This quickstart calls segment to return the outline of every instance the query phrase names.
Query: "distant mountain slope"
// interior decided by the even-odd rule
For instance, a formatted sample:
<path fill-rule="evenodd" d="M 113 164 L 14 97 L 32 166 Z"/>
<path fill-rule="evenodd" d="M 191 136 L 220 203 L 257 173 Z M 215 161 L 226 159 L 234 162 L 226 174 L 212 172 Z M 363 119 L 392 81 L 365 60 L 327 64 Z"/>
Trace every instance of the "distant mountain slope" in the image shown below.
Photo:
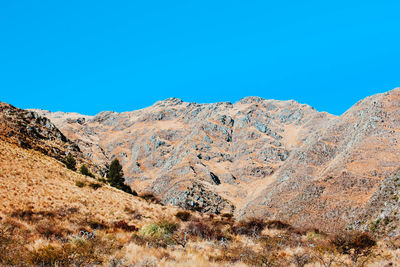
<path fill-rule="evenodd" d="M 242 216 L 250 211 L 258 216 L 269 216 L 287 220 L 298 225 L 319 226 L 320 229 L 329 230 L 339 229 L 355 219 L 357 215 L 370 205 L 369 200 L 379 187 L 382 181 L 393 174 L 400 167 L 400 89 L 396 89 L 389 92 L 372 96 L 360 101 L 340 117 L 330 122 L 328 126 L 313 133 L 304 144 L 291 154 L 285 163 L 275 175 L 275 181 L 269 185 L 252 201 L 242 209 Z"/>
<path fill-rule="evenodd" d="M 152 106 L 138 111 L 120 113 L 110 112 L 103 112 L 93 117 L 59 112 L 54 113 L 37 110 L 37 112 L 51 119 L 63 132 L 67 137 L 77 142 L 83 152 L 98 164 L 105 165 L 115 155 L 121 160 L 128 180 L 137 191 L 151 191 L 162 197 L 164 202 L 189 208 L 200 209 L 207 212 L 232 212 L 234 208 L 243 206 L 254 192 L 270 183 L 274 173 L 283 165 L 292 151 L 305 142 L 310 133 L 322 127 L 336 117 L 325 113 L 320 113 L 311 107 L 292 101 L 265 100 L 257 97 L 248 97 L 234 104 L 228 103 L 203 104 L 189 103 L 173 98 L 158 102 Z"/>
<path fill-rule="evenodd" d="M 338 229 L 353 221 L 368 205 L 369 200 L 379 187 L 382 180 L 389 176 L 398 168 L 400 157 L 398 144 L 400 123 L 400 88 L 389 92 L 369 97 L 361 101 L 340 117 L 317 111 L 311 107 L 292 101 L 265 100 L 257 97 L 247 97 L 233 104 L 225 102 L 210 104 L 187 103 L 175 98 L 160 101 L 145 109 L 125 113 L 102 112 L 95 116 L 36 110 L 48 118 L 70 139 L 76 141 L 83 152 L 99 165 L 106 165 L 114 155 L 120 159 L 129 182 L 136 191 L 151 191 L 161 197 L 163 202 L 208 212 L 234 212 L 239 217 L 259 216 L 286 220 L 295 225 L 316 226 L 325 230 Z"/>

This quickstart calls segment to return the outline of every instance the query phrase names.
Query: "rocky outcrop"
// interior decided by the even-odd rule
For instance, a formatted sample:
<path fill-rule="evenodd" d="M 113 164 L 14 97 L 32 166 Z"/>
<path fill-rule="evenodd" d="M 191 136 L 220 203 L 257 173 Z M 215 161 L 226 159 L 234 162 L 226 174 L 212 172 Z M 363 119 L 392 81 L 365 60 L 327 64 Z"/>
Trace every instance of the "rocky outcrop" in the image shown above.
<path fill-rule="evenodd" d="M 53 157 L 60 161 L 63 161 L 66 155 L 71 153 L 77 160 L 78 164 L 83 162 L 94 170 L 98 170 L 94 165 L 83 156 L 78 145 L 74 142 L 68 139 L 48 118 L 41 116 L 36 112 L 32 111 L 22 110 L 0 101 L 0 139 L 17 145 L 24 148 L 36 150 L 46 155 Z"/>

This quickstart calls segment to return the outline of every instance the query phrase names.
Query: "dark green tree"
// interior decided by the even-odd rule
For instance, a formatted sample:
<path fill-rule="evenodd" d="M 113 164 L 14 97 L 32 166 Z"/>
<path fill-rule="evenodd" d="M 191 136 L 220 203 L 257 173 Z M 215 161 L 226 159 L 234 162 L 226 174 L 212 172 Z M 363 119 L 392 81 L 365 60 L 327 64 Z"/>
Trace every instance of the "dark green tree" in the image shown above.
<path fill-rule="evenodd" d="M 85 164 L 82 164 L 80 168 L 80 173 L 86 176 L 92 177 L 93 178 L 95 177 L 94 174 L 91 173 Z"/>
<path fill-rule="evenodd" d="M 65 159 L 65 164 L 67 168 L 71 170 L 76 171 L 76 161 L 72 155 L 72 154 L 69 153 Z"/>
<path fill-rule="evenodd" d="M 114 159 L 111 163 L 108 170 L 107 176 L 107 180 L 110 185 L 128 193 L 132 194 L 133 193 L 130 187 L 127 185 L 125 183 L 124 175 L 121 164 L 120 164 L 118 159 Z"/>

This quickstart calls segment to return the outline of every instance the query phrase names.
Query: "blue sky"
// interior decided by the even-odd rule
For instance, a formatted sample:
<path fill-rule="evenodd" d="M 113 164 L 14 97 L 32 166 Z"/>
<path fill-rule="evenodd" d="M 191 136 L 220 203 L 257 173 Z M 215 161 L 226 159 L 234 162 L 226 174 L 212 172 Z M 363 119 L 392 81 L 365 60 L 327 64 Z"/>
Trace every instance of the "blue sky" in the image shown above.
<path fill-rule="evenodd" d="M 321 111 L 340 114 L 364 97 L 400 86 L 400 1 L 306 1 L 150 1 L 105 1 L 97 0 L 73 1 L 0 1 L 0 100 L 22 108 L 40 108 L 55 111 L 74 111 L 85 114 L 95 114 L 103 110 L 126 111 L 142 108 L 169 97 L 177 97 L 186 101 L 203 103 L 225 101 L 235 102 L 243 97 L 252 95 L 282 100 L 293 99 L 310 105 Z"/>

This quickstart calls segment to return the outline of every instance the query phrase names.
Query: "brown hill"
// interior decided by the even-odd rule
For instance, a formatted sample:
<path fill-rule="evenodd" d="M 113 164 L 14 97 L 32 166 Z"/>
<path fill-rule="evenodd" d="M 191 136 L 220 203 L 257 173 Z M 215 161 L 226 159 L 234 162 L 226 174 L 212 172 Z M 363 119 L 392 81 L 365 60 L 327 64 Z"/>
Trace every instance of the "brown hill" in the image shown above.
<path fill-rule="evenodd" d="M 42 154 L 50 156 L 62 162 L 63 162 L 67 154 L 72 154 L 79 164 L 85 164 L 95 171 L 100 172 L 101 170 L 84 156 L 81 152 L 79 146 L 74 142 L 67 138 L 48 118 L 44 117 L 33 111 L 23 110 L 15 107 L 6 103 L 0 102 L 0 140 L 1 140 L 18 145 L 19 147 L 31 149 L 41 152 Z"/>
<path fill-rule="evenodd" d="M 121 160 L 129 183 L 139 192 L 150 191 L 161 197 L 164 203 L 210 212 L 234 212 L 239 217 L 264 217 L 282 219 L 297 225 L 318 226 L 330 231 L 340 228 L 351 222 L 364 209 L 382 181 L 397 169 L 399 160 L 398 148 L 399 88 L 386 93 L 373 96 L 362 100 L 340 117 L 317 111 L 311 107 L 292 101 L 265 100 L 257 97 L 249 97 L 233 104 L 229 103 L 201 104 L 187 103 L 175 98 L 157 102 L 153 106 L 137 111 L 120 113 L 112 112 L 102 112 L 95 116 L 43 111 L 36 111 L 49 118 L 70 139 L 76 141 L 83 152 L 97 164 L 105 165 L 115 156 Z"/>

